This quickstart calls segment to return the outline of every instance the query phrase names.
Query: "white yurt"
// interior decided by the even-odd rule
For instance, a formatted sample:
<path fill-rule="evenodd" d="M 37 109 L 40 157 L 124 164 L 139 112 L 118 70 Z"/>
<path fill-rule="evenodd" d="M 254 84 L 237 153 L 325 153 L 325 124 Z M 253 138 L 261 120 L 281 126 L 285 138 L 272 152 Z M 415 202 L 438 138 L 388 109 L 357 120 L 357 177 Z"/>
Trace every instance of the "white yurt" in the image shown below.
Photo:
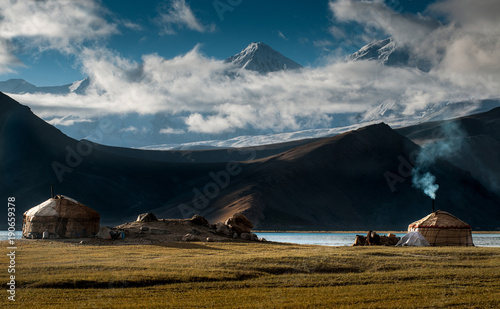
<path fill-rule="evenodd" d="M 471 226 L 449 213 L 444 211 L 438 210 L 421 219 L 410 224 L 408 228 L 409 232 L 414 231 L 418 232 L 424 236 L 431 246 L 474 246 L 472 238 Z"/>
<path fill-rule="evenodd" d="M 48 236 L 52 238 L 73 238 L 88 237 L 94 235 L 99 231 L 100 223 L 100 217 L 99 213 L 73 199 L 63 195 L 58 195 L 49 199 L 25 212 L 23 216 L 23 236 L 27 238 L 40 238 Z"/>

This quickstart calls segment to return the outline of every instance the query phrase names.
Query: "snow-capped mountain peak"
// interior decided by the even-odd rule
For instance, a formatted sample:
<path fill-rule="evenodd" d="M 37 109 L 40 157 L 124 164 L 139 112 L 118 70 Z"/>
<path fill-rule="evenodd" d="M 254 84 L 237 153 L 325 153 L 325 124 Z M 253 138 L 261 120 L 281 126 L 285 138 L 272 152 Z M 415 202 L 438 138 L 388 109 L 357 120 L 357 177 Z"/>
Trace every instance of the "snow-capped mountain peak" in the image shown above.
<path fill-rule="evenodd" d="M 261 42 L 254 42 L 250 44 L 243 50 L 240 53 L 228 58 L 223 62 L 230 63 L 237 69 L 243 69 L 255 71 L 264 74 L 284 70 L 293 70 L 302 68 L 301 65 L 284 56 L 267 45 Z"/>
<path fill-rule="evenodd" d="M 413 54 L 409 46 L 399 44 L 392 38 L 386 38 L 386 39 L 374 41 L 364 46 L 356 52 L 347 57 L 347 61 L 354 61 L 364 60 L 373 61 L 378 61 L 384 64 L 384 65 L 400 67 L 415 67 L 425 72 L 429 72 L 432 66 L 430 62 L 424 58 L 419 57 Z"/>
<path fill-rule="evenodd" d="M 395 49 L 395 42 L 390 38 L 382 40 L 374 41 L 364 46 L 359 50 L 348 57 L 349 60 L 379 60 L 385 63 L 387 62 L 391 54 Z"/>

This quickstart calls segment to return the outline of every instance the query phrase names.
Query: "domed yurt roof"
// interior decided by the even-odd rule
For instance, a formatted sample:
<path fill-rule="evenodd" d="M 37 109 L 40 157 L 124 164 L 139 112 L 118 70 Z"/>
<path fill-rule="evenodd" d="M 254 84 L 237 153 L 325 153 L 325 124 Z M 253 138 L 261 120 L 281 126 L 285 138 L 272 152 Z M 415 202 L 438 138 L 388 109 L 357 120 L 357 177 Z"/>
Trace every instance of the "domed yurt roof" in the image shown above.
<path fill-rule="evenodd" d="M 419 220 L 412 223 L 408 226 L 408 232 L 415 231 L 420 233 L 424 236 L 431 246 L 474 246 L 471 231 L 471 226 L 449 213 L 444 211 L 438 210 Z"/>
<path fill-rule="evenodd" d="M 27 217 L 51 217 L 74 218 L 101 218 L 98 212 L 73 199 L 63 195 L 57 195 L 53 198 L 51 198 L 40 204 L 26 211 L 24 215 Z"/>
<path fill-rule="evenodd" d="M 37 238 L 44 237 L 48 234 L 49 238 L 69 237 L 73 238 L 88 237 L 96 234 L 99 230 L 100 216 L 98 212 L 69 197 L 62 195 L 57 195 L 30 209 L 24 213 L 23 220 L 23 236 L 29 238 Z"/>
<path fill-rule="evenodd" d="M 408 228 L 450 228 L 459 229 L 461 228 L 470 230 L 471 226 L 453 215 L 449 213 L 444 211 L 439 210 L 434 212 L 423 218 L 410 224 Z"/>

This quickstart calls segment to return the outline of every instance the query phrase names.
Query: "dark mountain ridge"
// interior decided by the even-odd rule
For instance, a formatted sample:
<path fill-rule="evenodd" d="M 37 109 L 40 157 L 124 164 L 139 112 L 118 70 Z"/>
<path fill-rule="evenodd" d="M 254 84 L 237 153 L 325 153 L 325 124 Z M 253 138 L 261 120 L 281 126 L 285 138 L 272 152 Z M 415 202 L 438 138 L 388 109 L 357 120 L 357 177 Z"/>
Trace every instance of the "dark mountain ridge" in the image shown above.
<path fill-rule="evenodd" d="M 401 158 L 409 161 L 412 153 L 421 147 L 384 124 L 374 125 L 329 138 L 306 141 L 301 144 L 240 150 L 234 149 L 213 153 L 201 151 L 191 152 L 150 151 L 121 149 L 73 140 L 32 114 L 30 109 L 0 93 L 0 157 L 1 197 L 15 196 L 17 201 L 17 217 L 21 218 L 22 212 L 49 198 L 51 184 L 55 185 L 56 193 L 70 196 L 101 212 L 101 223 L 111 225 L 133 220 L 141 212 L 152 211 L 163 218 L 178 218 L 200 213 L 213 222 L 223 220 L 236 211 L 243 211 L 261 229 L 341 230 L 376 229 L 403 229 L 411 222 L 431 212 L 430 199 L 411 185 L 411 177 L 401 174 Z M 477 229 L 496 229 L 500 220 L 500 198 L 466 171 L 442 159 L 428 169 L 436 176 L 439 186 L 436 202 L 438 208 L 452 212 Z M 484 124 L 484 134 L 498 122 L 496 111 L 478 116 L 474 118 Z M 392 191 L 386 176 L 389 172 L 403 179 L 394 183 Z"/>

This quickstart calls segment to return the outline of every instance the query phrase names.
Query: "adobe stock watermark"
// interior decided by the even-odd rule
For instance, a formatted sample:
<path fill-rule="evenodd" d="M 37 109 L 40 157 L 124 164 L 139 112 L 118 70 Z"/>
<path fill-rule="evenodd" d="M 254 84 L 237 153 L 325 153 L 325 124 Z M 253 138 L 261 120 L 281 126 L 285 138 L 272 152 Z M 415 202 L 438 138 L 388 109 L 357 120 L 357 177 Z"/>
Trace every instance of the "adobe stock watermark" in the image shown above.
<path fill-rule="evenodd" d="M 63 176 L 67 173 L 71 173 L 74 169 L 80 165 L 85 157 L 89 156 L 92 152 L 94 147 L 93 143 L 86 140 L 80 140 L 77 144 L 75 149 L 68 145 L 65 148 L 66 152 L 65 161 L 64 163 L 57 161 L 52 162 L 51 166 L 60 184 L 63 180 Z M 105 134 L 109 134 L 114 131 L 115 128 L 110 119 L 106 118 L 100 120 L 98 126 L 87 138 L 94 140 L 98 143 L 102 142 Z"/>
<path fill-rule="evenodd" d="M 8 261 L 9 261 L 7 271 L 9 275 L 8 280 L 7 286 L 8 298 L 9 301 L 15 301 L 16 295 L 16 251 L 17 249 L 15 241 L 16 223 L 16 201 L 15 197 L 8 197 L 7 202 L 8 240 L 8 245 L 7 249 L 10 253 L 7 253 Z"/>
<path fill-rule="evenodd" d="M 401 155 L 397 157 L 399 162 L 398 166 L 397 173 L 387 171 L 384 173 L 384 177 L 390 189 L 393 194 L 396 190 L 396 184 L 405 182 L 407 178 L 411 178 L 413 169 L 416 166 L 417 158 L 421 150 L 413 150 L 409 155 L 408 159 L 407 159 Z"/>
<path fill-rule="evenodd" d="M 224 15 L 228 12 L 233 12 L 235 8 L 241 4 L 244 0 L 214 0 L 212 4 L 221 22 L 224 21 Z"/>
<path fill-rule="evenodd" d="M 243 168 L 240 162 L 234 161 L 228 161 L 226 164 L 224 169 L 216 172 L 211 171 L 208 175 L 212 181 L 208 182 L 202 187 L 193 189 L 194 196 L 191 203 L 192 207 L 184 203 L 179 204 L 178 208 L 183 218 L 186 219 L 191 217 L 196 214 L 204 216 L 210 210 L 206 207 L 210 206 L 210 201 L 218 197 L 222 190 L 228 187 L 232 180 L 243 172 Z M 248 157 L 241 161 L 242 162 L 254 160 L 257 156 L 257 151 L 263 147 L 259 146 L 248 149 L 237 150 L 242 155 L 250 154 Z"/>

